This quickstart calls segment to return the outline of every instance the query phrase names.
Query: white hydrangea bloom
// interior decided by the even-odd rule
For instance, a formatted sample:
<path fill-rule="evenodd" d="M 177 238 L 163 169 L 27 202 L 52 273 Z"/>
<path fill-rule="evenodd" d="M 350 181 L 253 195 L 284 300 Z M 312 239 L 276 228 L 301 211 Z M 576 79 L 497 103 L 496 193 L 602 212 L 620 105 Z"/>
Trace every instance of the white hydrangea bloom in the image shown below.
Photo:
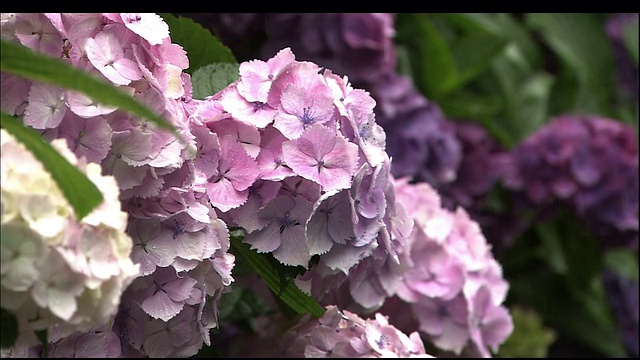
<path fill-rule="evenodd" d="M 139 272 L 139 266 L 131 262 L 130 255 L 133 244 L 131 238 L 125 233 L 127 214 L 120 209 L 119 192 L 115 179 L 111 176 L 102 176 L 100 166 L 77 158 L 67 147 L 65 140 L 56 140 L 51 143 L 62 155 L 84 173 L 101 191 L 105 201 L 79 222 L 76 218 L 73 211 L 54 180 L 37 159 L 8 133 L 2 129 L 1 136 L 1 196 L 2 216 L 0 221 L 2 233 L 0 274 L 2 279 L 1 290 L 3 307 L 12 311 L 18 319 L 20 336 L 19 341 L 23 340 L 25 345 L 31 345 L 27 339 L 35 339 L 32 331 L 48 329 L 51 340 L 67 336 L 75 331 L 83 331 L 105 323 L 116 313 L 123 292 Z M 38 321 L 32 320 L 37 313 Z"/>

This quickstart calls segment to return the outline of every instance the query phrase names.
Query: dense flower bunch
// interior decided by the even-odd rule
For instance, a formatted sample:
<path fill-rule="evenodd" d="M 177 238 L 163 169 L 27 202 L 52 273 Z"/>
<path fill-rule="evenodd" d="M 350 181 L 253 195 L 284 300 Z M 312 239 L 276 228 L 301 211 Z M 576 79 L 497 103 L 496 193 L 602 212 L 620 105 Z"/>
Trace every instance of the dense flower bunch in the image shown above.
<path fill-rule="evenodd" d="M 286 48 L 267 61 L 254 60 L 241 64 L 239 80 L 221 92 L 207 99 L 194 115 L 220 135 L 224 123 L 235 122 L 238 130 L 224 137 L 237 136 L 244 140 L 240 143 L 235 139 L 223 142 L 225 147 L 247 148 L 249 152 L 244 155 L 222 155 L 222 159 L 234 158 L 234 162 L 224 168 L 225 173 L 221 180 L 209 185 L 216 194 L 215 204 L 228 223 L 247 230 L 245 241 L 260 252 L 269 252 L 283 264 L 310 268 L 313 256 L 315 265 L 300 283 L 314 278 L 318 283 L 309 282 L 303 287 L 311 293 L 323 293 L 327 286 L 337 286 L 334 276 L 344 280 L 356 265 L 363 266 L 361 260 L 373 257 L 379 266 L 388 262 L 397 262 L 397 249 L 404 244 L 404 229 L 412 224 L 400 205 L 394 201 L 394 191 L 390 176 L 390 160 L 385 151 L 385 134 L 375 120 L 373 109 L 375 102 L 366 91 L 352 88 L 346 77 L 340 77 L 310 62 L 296 61 L 290 49 Z M 378 306 L 389 293 L 372 291 L 367 284 L 377 281 L 372 275 L 351 290 L 354 297 L 365 307 Z M 325 285 L 320 284 L 331 278 Z"/>
<path fill-rule="evenodd" d="M 377 121 L 386 133 L 388 154 L 393 159 L 391 171 L 395 177 L 412 176 L 415 182 L 425 181 L 438 188 L 455 180 L 462 155 L 461 142 L 456 137 L 456 127 L 445 118 L 438 105 L 426 99 L 412 83 L 409 77 L 398 74 L 396 70 L 396 54 L 393 39 L 395 32 L 393 14 L 356 13 L 290 14 L 279 13 L 275 14 L 238 14 L 192 15 L 205 24 L 212 24 L 226 44 L 238 53 L 250 53 L 253 48 L 253 56 L 269 57 L 284 46 L 291 47 L 299 59 L 315 62 L 338 73 L 349 74 L 350 81 L 355 85 L 370 91 L 377 104 L 375 111 Z M 248 40 L 264 37 L 259 47 L 245 48 Z"/>
<path fill-rule="evenodd" d="M 179 45 L 171 43 L 167 24 L 156 14 L 12 14 L 2 18 L 2 37 L 58 58 L 120 87 L 178 127 L 179 138 L 123 111 L 108 107 L 72 91 L 2 73 L 2 110 L 18 117 L 53 143 L 65 143 L 78 166 L 108 176 L 114 183 L 105 187 L 118 202 L 121 222 L 111 223 L 113 206 L 86 220 L 127 231 L 116 250 L 137 266 L 118 304 L 110 293 L 97 298 L 119 308 L 117 313 L 101 308 L 103 316 L 88 327 L 66 329 L 65 321 L 74 320 L 70 302 L 47 302 L 51 295 L 35 301 L 61 318 L 48 333 L 51 354 L 93 354 L 162 357 L 195 355 L 204 343 L 210 344 L 210 329 L 218 325 L 218 301 L 230 289 L 235 258 L 230 252 L 229 225 L 244 230 L 244 241 L 260 253 L 267 253 L 286 266 L 301 267 L 306 271 L 294 280 L 301 289 L 329 308 L 324 318 L 292 331 L 302 355 L 315 355 L 331 343 L 345 345 L 338 350 L 356 356 L 424 356 L 424 348 L 417 333 L 407 336 L 396 331 L 382 314 L 366 321 L 354 314 L 371 313 L 395 295 L 412 304 L 422 330 L 438 347 L 458 353 L 471 343 L 483 357 L 490 355 L 487 347 L 496 348 L 512 330 L 509 314 L 501 305 L 508 287 L 477 225 L 460 209 L 453 213 L 442 209 L 436 193 L 428 194 L 394 178 L 390 156 L 386 152 L 387 135 L 376 119 L 375 100 L 367 91 L 353 87 L 349 79 L 309 61 L 300 61 L 287 46 L 265 61 L 253 60 L 240 63 L 238 80 L 203 100 L 192 99 L 187 55 Z M 390 48 L 370 44 L 379 42 L 390 43 L 392 17 L 376 15 L 375 38 L 368 40 L 370 19 L 357 14 L 348 22 L 339 14 L 329 19 L 345 32 L 342 51 L 367 47 L 360 59 L 372 59 L 373 53 L 388 54 Z M 399 109 L 439 115 L 439 110 L 407 88 L 406 78 L 382 110 L 389 116 L 408 116 Z M 61 253 L 59 263 L 95 276 L 92 263 L 104 268 L 105 251 L 91 248 L 91 242 Z M 423 151 L 443 155 L 458 146 L 437 136 L 444 121 L 434 120 L 431 128 L 435 146 Z M 430 285 L 418 269 L 432 266 L 431 272 L 447 271 L 445 285 Z M 65 279 L 65 298 L 80 295 L 84 283 Z M 436 164 L 437 174 L 450 182 L 455 176 L 448 167 Z M 348 325 L 354 332 L 328 338 L 325 333 Z M 37 348 L 19 348 L 14 354 L 37 354 Z M 5 213 L 12 209 L 3 199 L 3 232 L 13 229 L 4 225 Z M 394 57 L 383 55 L 375 60 L 392 65 Z M 448 305 L 449 322 L 437 317 Z M 43 212 L 44 222 L 57 221 L 53 215 Z M 64 236 L 83 236 L 82 228 Z M 308 37 L 323 37 L 311 27 Z M 8 198 L 8 204 L 30 204 Z M 30 258 L 41 252 L 25 249 Z M 77 260 L 100 251 L 85 262 Z M 123 280 L 115 289 L 121 291 L 127 282 Z M 395 194 L 397 185 L 407 194 Z M 89 289 L 100 281 L 85 284 Z M 3 262 L 3 300 L 5 270 Z"/>
<path fill-rule="evenodd" d="M 505 177 L 505 185 L 510 189 L 521 194 L 530 204 L 539 207 L 561 203 L 571 206 L 581 218 L 588 222 L 596 233 L 607 240 L 602 243 L 605 248 L 624 245 L 637 249 L 638 239 L 638 144 L 635 132 L 631 126 L 612 119 L 590 116 L 560 116 L 552 120 L 513 149 L 513 167 Z"/>
<path fill-rule="evenodd" d="M 125 291 L 113 328 L 121 339 L 124 354 L 142 353 L 151 356 L 191 356 L 208 340 L 208 329 L 216 325 L 216 304 L 222 292 L 233 281 L 231 273 L 235 258 L 227 252 L 230 245 L 227 227 L 211 207 L 207 190 L 209 170 L 219 154 L 212 150 L 210 158 L 196 157 L 194 149 L 203 147 L 207 138 L 200 135 L 203 126 L 189 122 L 189 115 L 196 103 L 191 97 L 190 77 L 182 71 L 188 67 L 188 58 L 180 46 L 170 42 L 168 25 L 156 14 L 45 14 L 31 13 L 6 16 L 1 29 L 3 38 L 19 42 L 32 49 L 63 60 L 118 86 L 177 126 L 184 141 L 178 141 L 176 137 L 124 112 L 97 103 L 83 95 L 57 87 L 2 74 L 2 110 L 10 114 L 22 117 L 26 125 L 40 131 L 46 139 L 64 139 L 73 153 L 84 161 L 100 164 L 102 173 L 115 177 L 121 206 L 129 216 L 125 229 L 130 237 L 131 258 L 140 268 L 139 275 Z M 80 295 L 82 281 L 66 281 L 66 297 Z M 55 304 L 67 306 L 70 301 L 65 300 Z M 50 333 L 48 338 L 56 340 L 55 334 Z M 64 320 L 69 320 L 68 308 Z M 111 219 L 107 214 L 100 219 Z M 168 342 L 169 330 L 173 337 Z"/>
<path fill-rule="evenodd" d="M 283 326 L 277 322 L 282 319 L 268 318 L 270 323 L 254 341 L 258 344 L 270 344 L 272 346 L 258 345 L 258 353 L 253 349 L 243 349 L 242 356 L 253 356 L 258 354 L 261 356 L 295 358 L 319 358 L 323 357 L 364 358 L 434 358 L 426 352 L 423 343 L 418 332 L 413 332 L 408 336 L 389 323 L 389 318 L 377 312 L 371 319 L 364 319 L 357 314 L 346 310 L 339 310 L 337 306 L 329 305 L 321 318 L 317 319 L 307 315 L 298 320 L 295 325 L 288 327 L 284 331 L 276 329 Z"/>
<path fill-rule="evenodd" d="M 132 248 L 131 238 L 125 233 L 127 215 L 120 210 L 119 193 L 115 179 L 111 176 L 102 176 L 99 165 L 78 160 L 68 149 L 64 140 L 56 140 L 52 144 L 95 183 L 102 192 L 105 201 L 82 220 L 77 220 L 71 207 L 50 175 L 33 155 L 11 135 L 2 129 L 0 133 L 1 159 L 1 226 L 1 294 L 3 308 L 13 311 L 18 319 L 18 346 L 27 346 L 39 344 L 35 331 L 47 331 L 51 340 L 56 341 L 78 331 L 92 331 L 107 322 L 117 311 L 123 291 L 138 274 L 138 267 L 129 258 Z"/>
<path fill-rule="evenodd" d="M 499 345 L 513 332 L 513 323 L 507 308 L 502 304 L 505 300 L 509 285 L 502 275 L 502 268 L 493 256 L 490 246 L 483 235 L 478 223 L 472 220 L 464 209 L 459 206 L 454 212 L 442 207 L 440 197 L 433 187 L 425 183 L 411 184 L 407 178 L 395 180 L 397 201 L 402 202 L 414 219 L 414 225 L 407 246 L 403 248 L 402 258 L 408 264 L 395 295 L 404 302 L 410 304 L 415 321 L 407 320 L 407 314 L 402 312 L 401 302 L 393 299 L 380 310 L 404 325 L 402 330 L 411 331 L 416 327 L 425 334 L 429 340 L 439 348 L 460 355 L 463 351 L 485 357 L 490 356 L 489 347 L 495 352 Z"/>

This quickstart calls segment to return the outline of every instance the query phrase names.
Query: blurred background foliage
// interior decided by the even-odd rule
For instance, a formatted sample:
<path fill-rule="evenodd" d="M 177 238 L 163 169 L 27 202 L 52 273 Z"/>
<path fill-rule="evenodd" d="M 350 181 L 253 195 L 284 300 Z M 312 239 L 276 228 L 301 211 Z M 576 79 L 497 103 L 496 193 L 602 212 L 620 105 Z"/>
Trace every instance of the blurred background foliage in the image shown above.
<path fill-rule="evenodd" d="M 507 153 L 555 117 L 563 115 L 584 115 L 614 119 L 633 127 L 637 146 L 638 112 L 638 14 L 580 13 L 460 13 L 426 14 L 400 13 L 395 15 L 395 47 L 397 73 L 408 76 L 422 95 L 439 106 L 448 121 L 471 121 L 482 126 L 494 141 Z M 637 230 L 631 234 L 633 241 L 625 246 L 603 246 L 600 238 L 570 208 L 559 206 L 536 212 L 516 206 L 510 192 L 496 182 L 483 200 L 473 205 L 476 214 L 490 214 L 499 220 L 493 222 L 490 228 L 478 218 L 510 285 L 508 303 L 516 329 L 495 356 L 501 357 L 638 357 L 638 273 Z M 253 17 L 253 26 L 238 23 L 232 37 L 223 21 L 224 14 L 181 13 L 178 18 L 189 18 L 201 24 L 230 48 L 238 62 L 264 57 L 259 51 L 261 44 L 268 40 L 263 15 Z M 264 312 L 264 307 L 251 298 L 251 292 L 234 292 L 220 304 L 243 311 L 221 311 L 222 321 L 246 324 L 254 314 Z M 509 236 L 496 236 L 502 232 L 509 232 Z"/>

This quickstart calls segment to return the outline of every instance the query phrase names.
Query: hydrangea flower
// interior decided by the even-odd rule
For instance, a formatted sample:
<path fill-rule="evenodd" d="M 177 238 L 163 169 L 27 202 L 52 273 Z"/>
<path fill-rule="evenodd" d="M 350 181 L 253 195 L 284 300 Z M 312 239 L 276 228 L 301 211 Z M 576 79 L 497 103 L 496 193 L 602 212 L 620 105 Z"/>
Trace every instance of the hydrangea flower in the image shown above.
<path fill-rule="evenodd" d="M 101 175 L 99 164 L 79 162 L 66 146 L 66 141 L 61 139 L 53 141 L 53 146 L 103 190 L 104 202 L 80 222 L 76 219 L 70 206 L 49 174 L 27 149 L 3 129 L 1 133 L 2 155 L 2 217 L 1 221 L 2 239 L 2 283 L 1 292 L 3 307 L 14 312 L 20 324 L 18 346 L 35 345 L 33 331 L 47 329 L 53 341 L 77 331 L 83 331 L 102 324 L 116 313 L 121 294 L 138 273 L 138 267 L 130 260 L 131 240 L 125 233 L 126 214 L 121 211 L 115 178 Z M 36 312 L 41 318 L 35 322 L 27 322 Z M 55 328 L 57 338 L 53 338 Z"/>
<path fill-rule="evenodd" d="M 592 116 L 574 116 L 566 115 L 553 118 L 544 126 L 512 150 L 513 165 L 503 179 L 506 187 L 523 197 L 531 206 L 538 209 L 556 204 L 563 204 L 574 210 L 579 217 L 588 223 L 592 230 L 603 239 L 602 244 L 605 248 L 620 246 L 638 247 L 638 142 L 636 133 L 631 126 L 616 120 Z"/>
<path fill-rule="evenodd" d="M 324 315 L 318 319 L 305 316 L 292 326 L 288 325 L 283 334 L 275 328 L 266 326 L 255 340 L 260 343 L 267 342 L 275 342 L 277 346 L 272 346 L 266 350 L 259 346 L 257 350 L 247 349 L 241 352 L 239 356 L 252 356 L 259 354 L 275 357 L 303 357 L 307 358 L 326 357 L 377 358 L 434 358 L 427 352 L 417 331 L 407 335 L 389 323 L 388 318 L 380 313 L 376 313 L 369 318 L 362 318 L 358 314 L 345 310 L 341 310 L 336 306 L 330 305 L 325 307 Z M 266 319 L 271 323 L 278 322 L 278 319 Z"/>
<path fill-rule="evenodd" d="M 144 347 L 144 325 L 153 319 L 145 311 L 163 319 L 153 320 L 165 323 L 178 317 L 187 323 L 184 336 L 188 341 L 173 345 L 167 355 L 192 356 L 208 338 L 208 330 L 218 325 L 215 316 L 217 303 L 223 290 L 231 284 L 234 259 L 229 253 L 229 236 L 226 224 L 215 213 L 226 205 L 223 200 L 214 210 L 206 190 L 214 171 L 228 172 L 230 162 L 219 155 L 244 156 L 252 163 L 257 155 L 259 136 L 251 156 L 245 153 L 251 149 L 237 141 L 245 141 L 244 128 L 225 125 L 214 129 L 222 135 L 211 141 L 198 131 L 211 132 L 196 116 L 201 101 L 192 99 L 190 76 L 183 71 L 190 66 L 185 52 L 179 45 L 171 43 L 168 26 L 158 14 L 53 14 L 17 14 L 3 16 L 0 29 L 3 37 L 64 60 L 74 66 L 106 79 L 177 126 L 184 142 L 146 122 L 122 111 L 103 106 L 78 93 L 2 74 L 2 109 L 23 118 L 27 125 L 40 130 L 46 140 L 67 142 L 71 150 L 65 150 L 104 192 L 111 203 L 100 207 L 79 225 L 69 224 L 71 211 L 62 194 L 28 162 L 7 142 L 2 151 L 3 230 L 25 235 L 29 239 L 45 238 L 44 248 L 28 241 L 23 245 L 3 241 L 3 257 L 12 256 L 17 260 L 3 265 L 3 279 L 2 297 L 26 330 L 31 326 L 21 318 L 30 318 L 38 306 L 46 307 L 39 329 L 50 327 L 53 318 L 64 319 L 53 342 L 79 329 L 89 330 L 88 325 L 112 320 L 119 303 L 128 304 L 119 311 L 132 313 L 140 327 L 115 326 L 114 333 L 120 338 L 122 354 L 157 355 L 151 345 Z M 164 284 L 170 301 L 140 291 L 149 279 L 162 276 L 167 271 L 191 278 L 189 293 L 175 293 L 174 287 Z M 33 249 L 44 249 L 40 254 L 61 270 L 47 278 L 41 273 L 39 260 L 32 257 Z M 257 164 L 250 177 L 244 171 L 231 183 L 245 192 L 258 176 Z M 25 332 L 18 344 L 38 341 Z M 20 292 L 33 289 L 36 302 Z M 19 281 L 9 274 L 25 274 L 24 280 Z M 118 314 L 116 323 L 122 322 L 129 314 Z M 34 266 L 29 272 L 21 268 L 26 264 Z M 20 227 L 11 226 L 11 221 L 20 221 Z M 8 269 L 8 265 L 21 267 L 18 271 Z M 102 181 L 100 176 L 109 176 L 109 182 Z M 130 305 L 134 298 L 139 311 Z M 208 150 L 217 160 L 203 154 Z M 212 309 L 204 310 L 206 302 Z"/>

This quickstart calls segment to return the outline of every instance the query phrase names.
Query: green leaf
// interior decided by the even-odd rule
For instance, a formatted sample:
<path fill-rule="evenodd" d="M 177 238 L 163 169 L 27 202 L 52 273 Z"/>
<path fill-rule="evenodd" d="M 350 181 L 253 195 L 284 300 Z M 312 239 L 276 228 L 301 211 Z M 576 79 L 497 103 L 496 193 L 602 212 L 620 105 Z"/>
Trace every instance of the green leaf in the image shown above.
<path fill-rule="evenodd" d="M 637 252 L 626 248 L 613 248 L 604 253 L 604 261 L 606 266 L 622 276 L 633 280 L 638 283 L 639 279 L 639 269 L 638 256 Z"/>
<path fill-rule="evenodd" d="M 222 44 L 218 38 L 211 34 L 209 30 L 202 27 L 201 25 L 189 18 L 181 16 L 177 17 L 168 13 L 159 14 L 169 26 L 171 39 L 175 43 L 180 44 L 186 52 L 189 59 L 189 68 L 184 71 L 191 74 L 200 68 L 208 64 L 225 62 L 230 63 L 237 63 L 235 57 L 229 48 Z"/>
<path fill-rule="evenodd" d="M 218 306 L 219 312 L 219 321 L 222 323 L 228 321 L 234 322 L 247 321 L 271 313 L 272 309 L 251 289 L 246 288 L 236 284 L 232 284 L 231 290 L 221 296 Z"/>
<path fill-rule="evenodd" d="M 0 42 L 1 46 L 0 57 L 0 70 L 32 80 L 44 82 L 83 93 L 103 104 L 114 106 L 155 123 L 159 127 L 170 131 L 177 136 L 177 130 L 172 124 L 156 114 L 146 106 L 136 100 L 130 95 L 110 83 L 104 81 L 61 60 L 40 54 L 18 43 L 2 39 Z"/>
<path fill-rule="evenodd" d="M 412 64 L 415 85 L 429 98 L 436 99 L 442 95 L 456 80 L 457 75 L 455 61 L 447 43 L 445 39 L 424 14 L 398 14 L 396 39 L 407 47 L 414 60 Z"/>
<path fill-rule="evenodd" d="M 492 35 L 478 34 L 472 34 L 461 38 L 453 43 L 451 50 L 454 58 L 458 74 L 455 81 L 450 84 L 444 91 L 451 92 L 462 86 L 474 78 L 487 69 L 495 57 L 502 52 L 507 44 L 507 40 Z"/>
<path fill-rule="evenodd" d="M 18 337 L 18 323 L 16 317 L 10 312 L 3 308 L 0 308 L 0 348 L 4 349 L 9 348 L 13 346 Z"/>
<path fill-rule="evenodd" d="M 47 142 L 35 131 L 25 126 L 18 118 L 8 115 L 4 111 L 1 115 L 1 120 L 0 125 L 10 133 L 32 153 L 36 159 L 40 161 L 44 167 L 50 174 L 72 207 L 78 220 L 82 219 L 96 207 L 102 203 L 103 199 L 102 194 L 95 184 L 88 179 L 80 170 L 70 163 L 54 148 Z"/>
<path fill-rule="evenodd" d="M 593 315 L 593 311 L 589 310 L 590 302 L 595 301 L 602 304 L 604 299 L 599 298 L 599 294 L 592 291 L 585 292 L 581 298 L 576 299 L 560 275 L 551 273 L 541 268 L 535 273 L 510 278 L 510 288 L 509 297 L 514 301 L 532 307 L 544 320 L 545 324 L 556 329 L 558 333 L 566 336 L 580 343 L 609 357 L 625 357 L 626 353 L 619 337 L 617 330 L 611 321 L 603 321 Z M 605 310 L 601 315 L 609 315 Z M 586 300 L 587 297 L 595 299 Z"/>
<path fill-rule="evenodd" d="M 239 64 L 235 63 L 214 63 L 202 67 L 195 71 L 192 76 L 193 94 L 193 98 L 203 100 L 208 96 L 213 95 L 225 88 L 239 78 Z"/>
<path fill-rule="evenodd" d="M 637 17 L 635 20 L 627 24 L 626 25 L 623 30 L 623 38 L 625 45 L 631 56 L 635 62 L 636 66 L 638 66 L 639 48 L 639 22 Z"/>
<path fill-rule="evenodd" d="M 530 28 L 540 33 L 544 41 L 562 61 L 565 69 L 576 73 L 579 84 L 575 107 L 565 109 L 566 112 L 578 112 L 596 113 L 605 116 L 611 116 L 610 104 L 615 93 L 615 66 L 613 53 L 611 45 L 605 34 L 602 22 L 597 15 L 586 13 L 534 13 L 526 15 L 526 23 Z"/>
<path fill-rule="evenodd" d="M 247 260 L 264 280 L 269 287 L 275 294 L 279 294 L 280 299 L 298 314 L 305 314 L 310 313 L 315 317 L 321 317 L 324 312 L 324 308 L 317 303 L 314 299 L 304 293 L 291 281 L 282 284 L 281 277 L 266 258 L 264 254 L 260 254 L 255 251 L 250 249 L 250 245 L 242 242 L 242 236 L 232 232 L 231 235 L 231 245 L 238 255 Z"/>

